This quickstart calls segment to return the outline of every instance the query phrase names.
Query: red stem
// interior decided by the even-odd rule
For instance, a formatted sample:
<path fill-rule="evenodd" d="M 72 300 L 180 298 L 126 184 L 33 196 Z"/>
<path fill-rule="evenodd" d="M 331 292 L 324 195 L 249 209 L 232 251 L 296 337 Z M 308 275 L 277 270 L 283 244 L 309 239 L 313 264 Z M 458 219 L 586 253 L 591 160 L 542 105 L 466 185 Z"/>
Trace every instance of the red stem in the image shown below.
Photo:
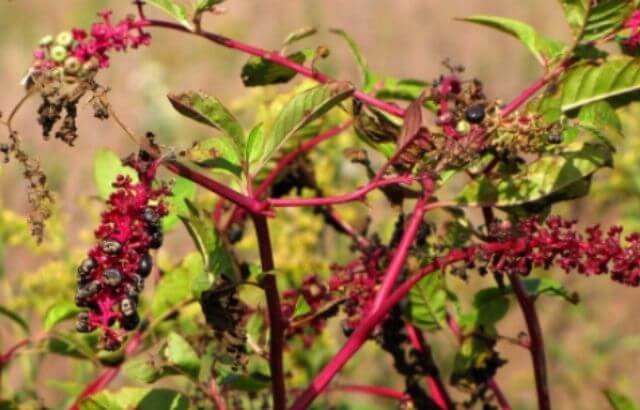
<path fill-rule="evenodd" d="M 538 316 L 535 307 L 535 301 L 527 292 L 519 276 L 515 275 L 508 275 L 525 320 L 530 339 L 530 346 L 529 348 L 533 365 L 538 403 L 539 410 L 547 410 L 551 409 L 551 403 L 548 383 L 543 336 Z"/>
<path fill-rule="evenodd" d="M 253 219 L 259 246 L 259 250 L 262 268 L 264 276 L 262 281 L 262 285 L 266 295 L 270 329 L 270 345 L 269 360 L 271 373 L 273 402 L 275 410 L 284 410 L 286 407 L 286 394 L 285 377 L 283 363 L 284 335 L 285 325 L 281 315 L 281 308 L 279 294 L 276 279 L 274 272 L 275 267 L 273 259 L 272 249 L 267 221 L 265 216 L 261 215 L 253 215 Z"/>
<path fill-rule="evenodd" d="M 209 385 L 209 395 L 215 403 L 217 410 L 228 410 L 224 399 L 220 392 L 217 384 L 215 378 L 211 378 Z"/>
<path fill-rule="evenodd" d="M 424 196 L 417 201 L 408 225 L 404 232 L 401 240 L 396 250 L 384 276 L 381 286 L 377 293 L 370 312 L 374 312 L 380 308 L 382 304 L 394 287 L 401 273 L 411 246 L 419 229 L 426 210 L 427 196 Z"/>
<path fill-rule="evenodd" d="M 160 27 L 195 35 L 205 38 L 219 45 L 261 58 L 292 70 L 306 77 L 314 80 L 320 83 L 328 83 L 334 80 L 312 68 L 310 68 L 296 63 L 277 52 L 270 52 L 223 36 L 215 33 L 204 31 L 191 31 L 179 24 L 171 22 L 151 19 L 147 21 L 141 26 Z M 367 94 L 360 91 L 355 91 L 354 97 L 366 104 L 373 106 L 393 115 L 404 118 L 405 110 L 392 104 L 377 99 Z"/>
<path fill-rule="evenodd" d="M 438 375 L 429 375 L 426 376 L 426 382 L 433 400 L 437 405 L 441 409 L 451 410 L 456 408 L 448 393 L 444 384 Z M 406 331 L 410 341 L 415 349 L 424 355 L 428 354 L 427 342 L 424 337 L 424 335 L 420 332 L 411 324 L 407 323 L 405 326 Z"/>
<path fill-rule="evenodd" d="M 372 182 L 350 193 L 336 196 L 311 198 L 291 199 L 268 199 L 267 203 L 274 207 L 304 207 L 330 205 L 340 204 L 352 202 L 362 199 L 371 191 L 384 186 L 408 183 L 416 179 L 412 176 L 405 175 Z"/>
<path fill-rule="evenodd" d="M 336 385 L 331 388 L 331 390 L 339 390 L 349 392 L 359 393 L 393 399 L 400 401 L 407 400 L 407 396 L 404 393 L 390 388 L 378 386 L 352 385 Z"/>

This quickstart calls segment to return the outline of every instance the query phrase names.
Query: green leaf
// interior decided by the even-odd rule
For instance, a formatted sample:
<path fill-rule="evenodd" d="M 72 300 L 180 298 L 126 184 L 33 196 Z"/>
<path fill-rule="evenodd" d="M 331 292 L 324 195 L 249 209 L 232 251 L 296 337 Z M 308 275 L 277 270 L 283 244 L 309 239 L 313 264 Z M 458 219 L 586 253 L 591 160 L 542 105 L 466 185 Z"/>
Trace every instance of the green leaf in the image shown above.
<path fill-rule="evenodd" d="M 252 163 L 258 160 L 262 154 L 264 146 L 264 131 L 262 123 L 258 124 L 251 130 L 247 139 L 247 144 L 245 156 L 245 161 Z"/>
<path fill-rule="evenodd" d="M 589 177 L 599 169 L 606 166 L 611 166 L 613 161 L 611 150 L 606 144 L 596 143 L 584 143 L 554 155 L 545 155 L 527 165 L 525 169 L 515 174 L 495 176 L 486 176 L 473 181 L 465 187 L 457 200 L 460 205 L 478 205 L 489 204 L 500 207 L 506 207 L 520 205 L 534 202 L 550 197 L 554 194 L 570 187 L 576 183 Z"/>
<path fill-rule="evenodd" d="M 533 297 L 538 297 L 544 294 L 549 294 L 553 296 L 558 296 L 574 304 L 578 302 L 578 298 L 577 294 L 571 292 L 558 282 L 550 278 L 527 278 L 523 280 L 523 284 L 528 294 Z"/>
<path fill-rule="evenodd" d="M 146 2 L 155 6 L 174 18 L 189 30 L 192 30 L 192 26 L 189 19 L 188 15 L 184 6 L 173 1 L 169 0 L 147 0 Z"/>
<path fill-rule="evenodd" d="M 479 290 L 474 297 L 473 306 L 477 311 L 476 324 L 485 326 L 495 324 L 505 316 L 508 311 L 510 302 L 504 289 L 495 287 Z"/>
<path fill-rule="evenodd" d="M 289 34 L 286 38 L 283 44 L 285 47 L 304 39 L 314 35 L 317 33 L 317 29 L 314 27 L 304 27 Z"/>
<path fill-rule="evenodd" d="M 48 331 L 52 329 L 55 325 L 71 318 L 75 318 L 75 317 L 81 310 L 72 302 L 68 302 L 64 301 L 51 306 L 45 315 L 44 319 L 43 324 L 44 329 Z"/>
<path fill-rule="evenodd" d="M 19 315 L 11 310 L 1 305 L 0 306 L 0 315 L 3 315 L 17 324 L 27 333 L 29 332 L 29 326 L 25 320 Z"/>
<path fill-rule="evenodd" d="M 312 310 L 310 306 L 306 300 L 301 294 L 297 299 L 296 303 L 292 317 L 292 319 L 295 319 L 305 315 L 311 312 Z"/>
<path fill-rule="evenodd" d="M 307 90 L 295 96 L 289 101 L 285 105 L 277 117 L 269 134 L 264 143 L 264 149 L 260 163 L 265 163 L 288 139 L 305 126 L 330 110 L 352 95 L 354 91 L 354 87 L 348 83 L 341 82 L 322 85 Z"/>
<path fill-rule="evenodd" d="M 578 40 L 585 42 L 593 41 L 604 37 L 620 27 L 633 11 L 634 7 L 632 1 L 626 0 L 603 0 L 593 7 L 591 0 L 559 0 L 562 6 L 567 20 L 575 38 L 580 37 Z"/>
<path fill-rule="evenodd" d="M 513 36 L 522 42 L 536 58 L 541 64 L 545 65 L 550 61 L 561 55 L 562 52 L 566 49 L 566 45 L 558 41 L 547 38 L 538 33 L 534 28 L 527 24 L 516 20 L 501 17 L 491 16 L 478 15 L 467 17 L 461 20 L 490 27 Z"/>
<path fill-rule="evenodd" d="M 269 388 L 271 383 L 270 381 L 270 377 L 259 373 L 253 373 L 248 375 L 236 374 L 230 374 L 224 377 L 223 378 L 220 384 L 226 390 L 234 390 L 254 393 Z"/>
<path fill-rule="evenodd" d="M 376 81 L 376 76 L 370 69 L 367 61 L 361 51 L 359 46 L 351 36 L 341 29 L 331 29 L 330 32 L 339 36 L 346 41 L 354 56 L 358 65 L 363 83 L 363 87 L 364 91 L 371 91 Z"/>
<path fill-rule="evenodd" d="M 112 151 L 104 148 L 97 150 L 94 161 L 94 180 L 100 197 L 106 200 L 113 191 L 115 190 L 112 185 L 116 180 L 118 175 L 130 176 L 134 182 L 138 181 L 137 173 L 132 168 L 122 165 L 121 159 Z"/>
<path fill-rule="evenodd" d="M 170 332 L 167 338 L 167 343 L 164 354 L 170 366 L 177 368 L 180 371 L 195 380 L 197 380 L 200 370 L 200 359 L 191 345 L 181 336 L 174 332 Z"/>
<path fill-rule="evenodd" d="M 437 271 L 420 280 L 411 290 L 409 296 L 409 311 L 411 322 L 430 331 L 440 330 L 446 322 L 446 312 L 447 293 L 445 289 L 442 274 Z"/>
<path fill-rule="evenodd" d="M 193 281 L 204 271 L 202 260 L 197 253 L 192 253 L 187 255 L 179 266 L 165 272 L 155 290 L 151 301 L 150 308 L 153 317 L 158 317 L 168 310 L 184 302 L 190 298 L 194 297 Z"/>
<path fill-rule="evenodd" d="M 238 157 L 242 158 L 245 148 L 244 132 L 240 124 L 231 113 L 217 98 L 201 92 L 189 91 L 189 92 L 178 94 L 169 94 L 168 98 L 173 106 L 178 112 L 187 117 L 204 124 L 223 131 L 232 141 Z"/>
<path fill-rule="evenodd" d="M 242 160 L 245 156 L 240 156 L 235 145 L 231 139 L 225 135 L 219 135 L 200 142 L 188 151 L 188 159 L 192 161 L 199 166 L 213 171 L 217 171 L 223 173 L 239 178 L 242 176 L 243 169 L 242 164 Z"/>
<path fill-rule="evenodd" d="M 48 340 L 47 347 L 49 352 L 65 356 L 84 359 L 96 360 L 95 350 L 99 340 L 97 333 L 85 334 L 80 335 L 74 332 L 75 333 L 68 334 L 58 332 Z"/>
<path fill-rule="evenodd" d="M 200 214 L 194 206 L 190 205 L 190 218 L 181 218 L 200 253 L 204 266 L 204 271 L 208 273 L 209 279 L 198 288 L 199 290 L 198 294 L 209 287 L 215 278 L 221 275 L 225 276 L 235 282 L 239 279 L 236 275 L 233 260 L 225 245 L 225 244 L 216 227 L 209 217 Z"/>
<path fill-rule="evenodd" d="M 132 380 L 141 382 L 146 384 L 150 384 L 155 382 L 168 373 L 164 369 L 159 367 L 152 361 L 142 357 L 137 357 L 139 358 L 128 359 L 123 366 L 123 371 L 126 376 Z"/>
<path fill-rule="evenodd" d="M 225 1 L 226 0 L 197 0 L 196 7 L 196 13 L 198 14 L 208 10 L 212 7 Z"/>
<path fill-rule="evenodd" d="M 106 391 L 102 391 L 87 398 L 80 403 L 80 410 L 127 410 L 131 409 L 142 410 L 187 410 L 189 407 L 189 399 L 177 391 L 161 388 L 154 389 L 150 388 L 135 388 L 127 387 L 116 392 Z"/>
<path fill-rule="evenodd" d="M 578 117 L 580 126 L 589 130 L 602 138 L 606 141 L 615 140 L 619 141 L 623 138 L 622 131 L 622 124 L 615 110 L 609 102 L 601 100 L 584 106 L 579 110 Z"/>
<path fill-rule="evenodd" d="M 179 217 L 188 215 L 189 211 L 185 201 L 188 200 L 193 200 L 196 194 L 197 188 L 196 184 L 186 178 L 176 177 L 172 190 L 172 195 L 164 200 L 167 202 L 169 209 L 169 214 L 162 219 L 162 224 L 163 230 L 168 231 L 179 221 Z"/>
<path fill-rule="evenodd" d="M 264 59 L 259 57 L 250 57 L 242 68 L 241 77 L 244 85 L 248 87 L 271 85 L 276 84 L 287 83 L 297 75 L 296 71 Z M 309 56 L 303 51 L 299 51 L 285 56 L 290 60 L 298 64 L 303 64 Z"/>
<path fill-rule="evenodd" d="M 640 60 L 625 56 L 611 57 L 598 65 L 590 64 L 584 64 L 573 67 L 561 76 L 556 87 L 531 102 L 528 106 L 528 111 L 536 111 L 543 114 L 547 111 L 561 109 L 564 113 L 591 103 L 630 93 L 640 89 Z"/>
<path fill-rule="evenodd" d="M 605 389 L 603 392 L 613 410 L 640 410 L 640 406 L 638 406 L 627 396 L 613 390 L 609 389 Z"/>

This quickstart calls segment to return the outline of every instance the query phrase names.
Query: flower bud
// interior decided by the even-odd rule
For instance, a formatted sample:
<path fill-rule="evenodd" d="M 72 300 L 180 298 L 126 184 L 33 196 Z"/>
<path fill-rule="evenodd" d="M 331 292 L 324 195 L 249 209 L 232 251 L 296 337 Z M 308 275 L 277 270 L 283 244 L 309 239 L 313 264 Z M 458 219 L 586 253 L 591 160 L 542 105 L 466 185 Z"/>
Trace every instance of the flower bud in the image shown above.
<path fill-rule="evenodd" d="M 55 40 L 56 44 L 60 45 L 61 46 L 66 47 L 70 46 L 73 41 L 73 36 L 71 32 L 67 31 L 63 31 L 57 35 Z"/>
<path fill-rule="evenodd" d="M 78 59 L 76 57 L 70 56 L 65 60 L 64 65 L 64 70 L 66 74 L 68 74 L 73 75 L 78 73 L 82 67 L 82 65 Z"/>
<path fill-rule="evenodd" d="M 57 45 L 53 47 L 52 48 L 50 52 L 52 60 L 56 62 L 60 63 L 64 61 L 68 55 L 66 48 L 58 45 Z"/>
<path fill-rule="evenodd" d="M 459 121 L 456 126 L 456 131 L 461 134 L 466 134 L 471 130 L 471 126 L 469 122 L 464 120 L 460 121 Z"/>
<path fill-rule="evenodd" d="M 42 37 L 39 42 L 39 45 L 44 47 L 48 46 L 52 44 L 54 40 L 53 36 L 49 35 L 45 35 L 47 36 Z"/>

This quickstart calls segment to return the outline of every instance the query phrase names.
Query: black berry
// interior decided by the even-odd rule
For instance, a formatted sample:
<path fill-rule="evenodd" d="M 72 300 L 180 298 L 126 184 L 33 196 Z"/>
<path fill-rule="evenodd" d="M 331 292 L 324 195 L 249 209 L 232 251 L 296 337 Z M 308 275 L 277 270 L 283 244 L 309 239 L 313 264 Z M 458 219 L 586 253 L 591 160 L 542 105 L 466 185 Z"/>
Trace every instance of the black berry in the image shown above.
<path fill-rule="evenodd" d="M 77 271 L 80 276 L 86 276 L 90 274 L 97 266 L 97 262 L 92 258 L 88 258 L 84 260 L 83 260 L 79 267 Z"/>
<path fill-rule="evenodd" d="M 131 299 L 126 297 L 120 301 L 120 310 L 122 314 L 126 317 L 132 316 L 132 315 L 136 314 L 136 305 L 134 301 Z"/>
<path fill-rule="evenodd" d="M 152 269 L 153 263 L 151 255 L 149 253 L 145 253 L 141 258 L 140 261 L 139 266 L 137 271 L 139 275 L 145 278 L 149 275 Z"/>
<path fill-rule="evenodd" d="M 140 321 L 139 315 L 135 311 L 132 315 L 128 316 L 124 316 L 121 320 L 121 324 L 124 329 L 129 331 L 134 329 L 139 325 Z"/>
<path fill-rule="evenodd" d="M 159 217 L 157 213 L 153 208 L 147 207 L 142 212 L 142 219 L 149 224 L 155 224 L 159 221 Z"/>
<path fill-rule="evenodd" d="M 563 136 L 559 134 L 549 134 L 547 138 L 548 142 L 552 144 L 558 144 L 562 142 L 563 140 Z"/>
<path fill-rule="evenodd" d="M 485 111 L 483 105 L 475 105 L 468 108 L 465 112 L 465 116 L 468 122 L 474 124 L 479 124 L 484 120 L 485 116 Z"/>
<path fill-rule="evenodd" d="M 153 249 L 157 249 L 161 247 L 163 242 L 163 234 L 161 230 L 159 229 L 154 229 L 149 232 L 150 236 L 150 238 L 149 247 Z"/>
<path fill-rule="evenodd" d="M 122 249 L 122 245 L 117 241 L 113 240 L 103 240 L 101 244 L 102 249 L 105 253 L 110 254 L 115 254 L 119 253 Z"/>
<path fill-rule="evenodd" d="M 119 286 L 122 281 L 122 274 L 119 269 L 113 268 L 108 268 L 110 269 L 106 269 L 103 273 L 104 282 L 108 285 L 114 287 Z"/>
<path fill-rule="evenodd" d="M 144 280 L 140 275 L 136 274 L 133 274 L 131 278 L 131 283 L 136 291 L 139 293 L 144 289 Z"/>
<path fill-rule="evenodd" d="M 75 326 L 77 331 L 81 333 L 88 333 L 94 330 L 96 328 L 90 324 L 90 318 L 88 313 L 86 312 L 82 312 L 78 314 Z"/>

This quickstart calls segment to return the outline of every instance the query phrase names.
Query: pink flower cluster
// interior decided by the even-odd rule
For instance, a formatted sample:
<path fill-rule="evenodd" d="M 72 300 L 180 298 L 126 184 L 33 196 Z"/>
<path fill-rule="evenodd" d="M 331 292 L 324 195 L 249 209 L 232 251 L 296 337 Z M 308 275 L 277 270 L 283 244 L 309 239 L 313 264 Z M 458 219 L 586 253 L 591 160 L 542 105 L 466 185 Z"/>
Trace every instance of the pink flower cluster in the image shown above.
<path fill-rule="evenodd" d="M 633 49 L 637 48 L 640 44 L 640 10 L 635 10 L 632 14 L 628 20 L 624 24 L 624 28 L 630 29 L 630 34 L 622 41 L 624 45 L 628 47 Z"/>
<path fill-rule="evenodd" d="M 142 30 L 146 21 L 129 16 L 116 24 L 111 23 L 111 10 L 99 13 L 102 21 L 93 24 L 89 33 L 82 29 L 75 28 L 70 32 L 62 32 L 55 37 L 49 36 L 42 39 L 40 46 L 34 53 L 35 62 L 33 67 L 37 70 L 46 71 L 57 68 L 63 69 L 65 73 L 75 75 L 93 72 L 99 68 L 105 68 L 109 66 L 109 52 L 114 51 L 125 51 L 129 48 L 136 48 L 150 43 L 150 35 Z"/>
<path fill-rule="evenodd" d="M 567 221 L 555 216 L 549 218 L 542 224 L 533 219 L 524 220 L 515 231 L 508 234 L 503 243 L 487 244 L 481 247 L 480 254 L 490 255 L 490 268 L 496 271 L 520 274 L 528 274 L 532 266 L 548 268 L 555 264 L 567 272 L 576 271 L 581 274 L 590 275 L 609 274 L 612 280 L 629 286 L 640 287 L 640 234 L 632 233 L 624 238 L 624 245 L 622 239 L 622 227 L 612 226 L 605 234 L 598 224 L 586 229 L 584 234 L 577 232 L 575 226 L 577 221 Z M 508 247 L 500 246 L 506 243 Z"/>
<path fill-rule="evenodd" d="M 89 332 L 99 328 L 104 331 L 104 347 L 110 350 L 117 349 L 120 345 L 122 330 L 132 330 L 139 324 L 139 317 L 136 310 L 139 295 L 143 288 L 145 279 L 152 270 L 152 260 L 148 250 L 158 248 L 162 245 L 163 237 L 160 221 L 168 212 L 166 205 L 161 199 L 170 193 L 166 186 L 153 187 L 154 176 L 158 163 L 154 161 L 143 151 L 138 156 L 129 159 L 125 162 L 137 171 L 140 182 L 134 183 L 130 177 L 119 176 L 113 185 L 116 189 L 110 196 L 107 203 L 109 207 L 101 216 L 102 223 L 94 233 L 98 243 L 88 252 L 88 258 L 84 260 L 78 269 L 78 287 L 76 295 L 76 304 L 80 307 L 88 308 L 87 312 L 80 313 L 76 323 L 76 329 L 81 332 Z M 120 324 L 120 331 L 111 328 L 116 323 Z"/>

